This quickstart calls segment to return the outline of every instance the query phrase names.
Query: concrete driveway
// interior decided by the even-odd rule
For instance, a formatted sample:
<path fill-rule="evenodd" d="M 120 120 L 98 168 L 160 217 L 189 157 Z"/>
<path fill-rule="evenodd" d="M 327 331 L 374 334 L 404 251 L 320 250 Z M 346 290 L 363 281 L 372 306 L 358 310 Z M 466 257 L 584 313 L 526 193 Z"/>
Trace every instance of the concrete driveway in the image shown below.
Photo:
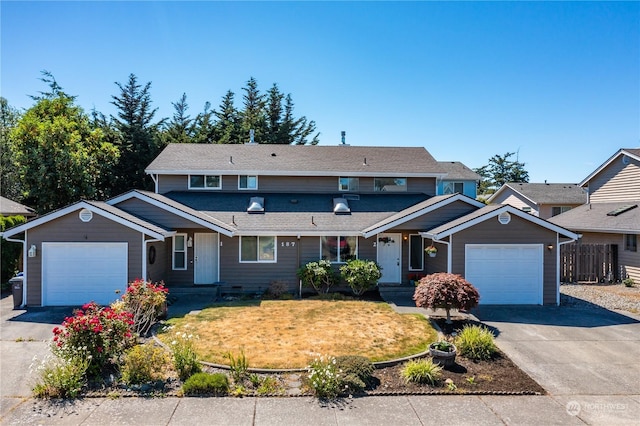
<path fill-rule="evenodd" d="M 638 422 L 640 418 L 640 316 L 618 313 L 594 306 L 589 308 L 559 307 L 532 307 L 482 306 L 473 313 L 483 322 L 494 329 L 498 346 L 522 369 L 546 389 L 555 400 L 578 413 L 579 417 L 589 423 L 598 424 L 628 422 Z"/>

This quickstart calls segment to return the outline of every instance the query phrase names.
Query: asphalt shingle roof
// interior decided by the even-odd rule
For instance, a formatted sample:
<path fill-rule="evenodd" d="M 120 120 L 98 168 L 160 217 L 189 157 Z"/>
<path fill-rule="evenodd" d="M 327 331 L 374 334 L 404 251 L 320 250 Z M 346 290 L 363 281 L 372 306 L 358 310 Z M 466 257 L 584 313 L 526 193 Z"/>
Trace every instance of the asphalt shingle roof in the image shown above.
<path fill-rule="evenodd" d="M 587 195 L 583 188 L 575 184 L 563 183 L 511 183 L 504 184 L 538 204 L 583 204 L 587 202 Z"/>
<path fill-rule="evenodd" d="M 559 215 L 547 220 L 565 228 L 580 232 L 591 231 L 597 232 L 640 233 L 640 200 L 629 201 L 610 203 L 593 203 L 579 206 Z M 629 210 L 616 216 L 609 216 L 608 213 L 613 212 L 620 207 L 638 205 L 638 207 Z"/>
<path fill-rule="evenodd" d="M 331 176 L 348 175 L 346 176 L 431 176 L 443 174 L 440 164 L 423 147 L 384 147 L 297 145 L 247 144 L 169 144 L 146 169 L 147 173 L 174 174 L 197 173 L 231 174 Z"/>
<path fill-rule="evenodd" d="M 481 180 L 481 176 L 465 165 L 463 163 L 455 161 L 438 161 L 439 164 L 443 171 L 447 173 L 446 177 L 443 179 L 450 180 L 472 180 L 477 181 Z"/>
<path fill-rule="evenodd" d="M 101 201 L 84 201 L 88 204 L 112 214 L 131 223 L 142 227 L 162 235 L 170 234 L 173 231 L 160 225 L 129 213 L 116 207 Z"/>
<path fill-rule="evenodd" d="M 31 216 L 35 215 L 34 210 L 28 207 L 7 198 L 0 196 L 0 215 L 8 216 L 19 215 L 27 216 Z"/>

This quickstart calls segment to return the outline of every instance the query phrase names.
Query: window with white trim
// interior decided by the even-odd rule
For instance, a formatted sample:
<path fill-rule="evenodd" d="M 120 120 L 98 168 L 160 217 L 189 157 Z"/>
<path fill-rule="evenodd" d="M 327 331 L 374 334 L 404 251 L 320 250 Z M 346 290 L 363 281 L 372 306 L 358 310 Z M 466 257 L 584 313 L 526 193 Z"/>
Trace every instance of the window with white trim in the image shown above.
<path fill-rule="evenodd" d="M 571 208 L 570 206 L 553 206 L 552 209 L 552 216 L 556 216 L 560 214 L 564 213 L 572 209 Z"/>
<path fill-rule="evenodd" d="M 407 178 L 374 178 L 374 191 L 387 192 L 407 192 Z"/>
<path fill-rule="evenodd" d="M 357 259 L 357 244 L 358 238 L 355 236 L 325 236 L 320 237 L 321 251 L 321 259 L 336 263 L 346 263 L 348 260 Z"/>
<path fill-rule="evenodd" d="M 626 251 L 637 252 L 637 235 L 635 234 L 624 234 L 624 250 Z"/>
<path fill-rule="evenodd" d="M 173 238 L 172 263 L 173 270 L 187 270 L 187 243 L 186 245 L 187 235 L 185 234 L 176 234 Z"/>
<path fill-rule="evenodd" d="M 203 189 L 208 190 L 221 189 L 221 175 L 189 175 L 189 189 Z"/>
<path fill-rule="evenodd" d="M 443 194 L 445 195 L 458 193 L 463 194 L 464 186 L 463 182 L 444 182 L 443 187 Z"/>
<path fill-rule="evenodd" d="M 424 240 L 421 236 L 416 234 L 417 235 L 409 235 L 409 271 L 420 271 L 424 270 Z"/>
<path fill-rule="evenodd" d="M 276 254 L 276 237 L 272 236 L 240 236 L 240 263 L 247 263 L 266 262 L 271 263 L 277 261 Z"/>
<path fill-rule="evenodd" d="M 339 180 L 339 191 L 358 191 L 359 189 L 359 178 L 355 177 L 340 177 Z"/>
<path fill-rule="evenodd" d="M 253 175 L 241 175 L 237 178 L 239 178 L 238 183 L 238 188 L 241 190 L 254 190 L 258 188 L 258 180 L 257 176 Z"/>

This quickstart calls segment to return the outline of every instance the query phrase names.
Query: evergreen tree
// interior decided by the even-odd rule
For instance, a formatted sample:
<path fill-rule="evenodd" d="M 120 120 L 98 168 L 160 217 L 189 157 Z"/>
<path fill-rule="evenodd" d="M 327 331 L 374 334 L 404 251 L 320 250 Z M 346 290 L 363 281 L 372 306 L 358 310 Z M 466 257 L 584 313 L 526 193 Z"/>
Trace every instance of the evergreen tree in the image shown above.
<path fill-rule="evenodd" d="M 246 93 L 243 96 L 243 109 L 240 113 L 240 129 L 241 135 L 247 142 L 252 129 L 255 133 L 254 142 L 261 143 L 267 132 L 267 127 L 265 109 L 265 96 L 261 94 L 257 86 L 257 81 L 252 76 L 242 90 Z"/>
<path fill-rule="evenodd" d="M 114 182 L 113 189 L 115 193 L 124 192 L 134 188 L 151 190 L 153 186 L 152 180 L 145 174 L 144 170 L 159 153 L 163 146 L 159 136 L 159 131 L 165 119 L 155 122 L 154 118 L 157 108 L 152 110 L 150 93 L 151 81 L 143 86 L 137 83 L 137 78 L 134 74 L 130 74 L 127 84 L 115 83 L 120 90 L 119 96 L 112 96 L 112 104 L 116 106 L 118 110 L 117 116 L 111 116 L 113 123 L 119 134 L 118 144 L 121 154 L 114 176 Z"/>
<path fill-rule="evenodd" d="M 101 130 L 92 127 L 89 118 L 82 109 L 74 104 L 74 97 L 66 94 L 51 75 L 47 74 L 50 91 L 33 98 L 37 103 L 25 112 L 12 131 L 10 136 L 17 169 L 24 187 L 25 203 L 33 207 L 41 214 L 48 212 L 84 198 L 103 199 L 105 195 L 98 184 L 104 176 L 111 172 L 111 167 L 117 160 L 119 153 L 117 148 L 104 140 L 104 135 Z"/>
<path fill-rule="evenodd" d="M 308 122 L 306 117 L 295 118 L 293 114 L 294 104 L 291 96 L 289 93 L 285 99 L 285 113 L 280 130 L 281 136 L 278 138 L 282 141 L 281 143 L 300 145 L 310 144 L 315 145 L 319 143 L 319 137 L 320 133 L 315 133 L 310 141 L 308 139 L 310 135 L 316 131 L 316 125 L 314 121 Z"/>
<path fill-rule="evenodd" d="M 283 110 L 282 104 L 284 96 L 279 90 L 277 85 L 275 82 L 267 94 L 267 110 L 266 114 L 267 118 L 266 125 L 266 134 L 263 143 L 275 144 L 284 143 L 288 143 L 282 139 L 283 135 L 281 131 L 281 127 L 283 120 L 282 114 Z"/>
<path fill-rule="evenodd" d="M 0 176 L 0 195 L 19 202 L 23 197 L 21 182 L 14 159 L 13 147 L 11 141 L 11 131 L 15 128 L 20 118 L 20 114 L 17 109 L 13 108 L 4 97 L 0 97 L 0 167 L 1 171 Z"/>
<path fill-rule="evenodd" d="M 211 104 L 206 101 L 203 112 L 197 115 L 193 127 L 193 143 L 215 143 L 215 132 L 214 111 L 211 110 Z"/>
<path fill-rule="evenodd" d="M 479 185 L 478 192 L 481 193 L 489 194 L 494 192 L 507 182 L 528 182 L 529 178 L 528 172 L 524 169 L 525 163 L 519 162 L 516 158 L 516 161 L 510 161 L 509 158 L 516 154 L 513 152 L 509 152 L 502 156 L 495 155 L 489 159 L 489 164 L 473 170 L 482 177 Z"/>
<path fill-rule="evenodd" d="M 214 131 L 216 143 L 223 144 L 230 144 L 245 143 L 241 140 L 240 131 L 240 119 L 239 114 L 234 105 L 234 98 L 235 94 L 229 90 L 223 97 L 219 110 L 215 111 L 214 114 L 218 120 L 214 127 Z"/>
<path fill-rule="evenodd" d="M 193 120 L 186 112 L 188 108 L 186 92 L 182 96 L 176 103 L 172 103 L 175 111 L 173 116 L 163 133 L 163 139 L 165 144 L 172 143 L 190 143 L 194 142 L 193 134 L 194 132 Z"/>

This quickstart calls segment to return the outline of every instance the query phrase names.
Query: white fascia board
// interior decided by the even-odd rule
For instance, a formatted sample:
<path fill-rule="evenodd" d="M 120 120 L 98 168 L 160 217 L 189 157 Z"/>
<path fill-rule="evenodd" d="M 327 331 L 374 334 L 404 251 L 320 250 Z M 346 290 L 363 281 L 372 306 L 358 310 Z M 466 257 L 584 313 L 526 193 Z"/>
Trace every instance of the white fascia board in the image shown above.
<path fill-rule="evenodd" d="M 508 188 L 510 189 L 515 193 L 527 200 L 531 203 L 537 206 L 540 204 L 511 186 L 507 184 L 504 184 L 496 193 L 492 194 L 492 196 L 487 199 L 487 201 L 490 205 L 492 203 L 492 199 L 498 195 L 500 193 L 507 190 L 504 188 Z"/>
<path fill-rule="evenodd" d="M 392 172 L 378 172 L 374 170 L 365 172 L 337 171 L 299 171 L 293 172 L 289 171 L 267 170 L 164 170 L 145 170 L 146 173 L 150 175 L 245 175 L 270 176 L 293 176 L 316 177 L 320 176 L 337 177 L 395 177 L 399 178 L 410 177 L 428 177 L 441 178 L 447 174 L 444 173 L 434 173 L 420 172 L 416 173 Z"/>
<path fill-rule="evenodd" d="M 136 198 L 169 212 L 209 229 L 230 237 L 234 235 L 234 231 L 219 226 L 176 208 L 168 205 L 158 200 L 136 191 L 131 191 L 129 192 L 108 200 L 107 203 L 114 206 L 117 204 L 132 198 Z"/>
<path fill-rule="evenodd" d="M 86 209 L 115 222 L 142 233 L 164 241 L 165 236 L 167 236 L 139 225 L 106 211 L 85 201 L 81 201 L 33 220 L 5 232 L 3 236 L 8 237 L 21 233 L 33 228 L 71 213 L 82 209 Z"/>
<path fill-rule="evenodd" d="M 503 205 L 499 208 L 491 211 L 478 217 L 437 234 L 421 233 L 430 238 L 441 239 L 476 225 L 489 219 L 496 217 L 505 211 L 562 235 L 574 239 L 578 239 L 578 234 L 577 234 L 538 217 L 522 211 L 510 205 Z"/>
<path fill-rule="evenodd" d="M 598 174 L 612 162 L 617 158 L 622 155 L 626 155 L 636 160 L 636 161 L 640 161 L 640 157 L 629 152 L 623 149 L 621 149 L 617 152 L 607 160 L 593 172 L 584 179 L 579 185 L 581 187 L 585 186 L 592 178 Z"/>
<path fill-rule="evenodd" d="M 392 221 L 378 226 L 374 225 L 366 230 L 362 232 L 363 237 L 368 238 L 379 233 L 384 232 L 387 230 L 428 213 L 456 201 L 462 201 L 479 208 L 485 205 L 484 204 L 469 197 L 467 197 L 461 194 L 457 194 L 442 201 L 419 210 L 415 212 Z"/>
<path fill-rule="evenodd" d="M 244 230 L 242 231 L 238 231 L 233 235 L 238 237 L 245 236 L 266 236 L 289 237 L 299 237 L 319 236 L 317 237 L 326 236 L 351 236 L 360 237 L 364 235 L 358 231 L 332 231 L 328 230 L 322 231 L 293 231 L 289 230 L 285 231 L 276 231 L 254 230 Z"/>
<path fill-rule="evenodd" d="M 640 235 L 640 230 L 627 229 L 605 228 L 581 228 L 575 227 L 577 228 L 571 228 L 577 232 L 591 232 L 595 233 L 616 234 L 633 234 Z"/>

